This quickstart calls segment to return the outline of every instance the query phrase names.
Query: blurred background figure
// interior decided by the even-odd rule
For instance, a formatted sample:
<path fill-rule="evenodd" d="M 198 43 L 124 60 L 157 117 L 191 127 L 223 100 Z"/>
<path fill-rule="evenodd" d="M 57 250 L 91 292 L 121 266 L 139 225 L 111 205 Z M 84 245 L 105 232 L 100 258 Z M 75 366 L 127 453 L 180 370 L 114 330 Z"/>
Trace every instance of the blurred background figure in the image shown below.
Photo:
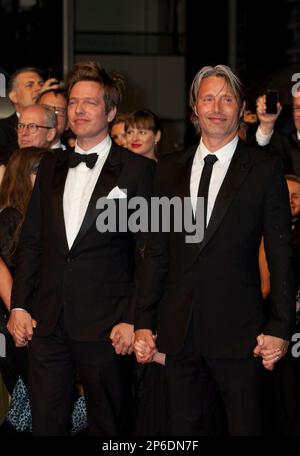
<path fill-rule="evenodd" d="M 43 77 L 42 72 L 39 68 L 31 67 L 23 67 L 16 70 L 11 76 L 8 83 L 7 93 L 10 101 L 14 108 L 15 112 L 10 116 L 0 120 L 0 163 L 6 164 L 9 158 L 18 146 L 18 141 L 16 129 L 19 118 L 25 108 L 35 103 L 41 91 L 47 90 L 50 88 L 57 88 L 60 84 L 55 78 L 51 78 L 45 81 Z"/>
<path fill-rule="evenodd" d="M 17 147 L 17 137 L 16 128 L 18 121 L 18 119 L 24 108 L 35 103 L 38 96 L 44 84 L 44 80 L 41 72 L 39 69 L 31 67 L 23 67 L 14 72 L 9 79 L 7 91 L 9 99 L 16 111 L 11 116 L 0 120 L 0 136 L 1 158 L 6 159 L 6 147 L 9 147 L 8 155 L 14 151 Z"/>
<path fill-rule="evenodd" d="M 68 129 L 64 135 L 64 138 L 67 148 L 74 148 L 76 143 L 76 135 L 73 133 L 71 129 Z"/>
<path fill-rule="evenodd" d="M 267 113 L 266 98 L 265 94 L 257 98 L 257 114 L 259 122 L 255 137 L 256 145 L 260 146 L 272 154 L 278 156 L 282 159 L 286 173 L 300 176 L 300 89 L 293 93 L 292 100 L 293 126 L 292 132 L 287 135 L 275 130 L 278 119 L 282 111 L 282 106 L 280 102 L 277 103 L 277 112 L 273 114 Z"/>
<path fill-rule="evenodd" d="M 17 126 L 18 142 L 20 148 L 29 147 L 33 147 L 52 148 L 56 140 L 56 117 L 52 108 L 51 108 L 35 104 L 25 108 L 20 116 Z"/>
<path fill-rule="evenodd" d="M 56 116 L 53 108 L 36 104 L 33 104 L 23 109 L 22 113 L 19 118 L 16 128 L 17 132 L 18 144 L 20 148 L 39 147 L 37 148 L 53 149 L 58 144 L 57 141 Z M 1 184 L 5 170 L 5 164 L 0 164 L 0 184 Z"/>
<path fill-rule="evenodd" d="M 0 358 L 0 371 L 5 385 L 10 395 L 13 396 L 13 392 L 19 377 L 25 385 L 27 381 L 27 348 L 16 348 L 12 338 L 6 329 L 6 323 L 9 315 L 10 307 L 10 297 L 16 259 L 16 255 L 20 233 L 21 229 L 27 209 L 39 164 L 42 157 L 46 153 L 46 149 L 32 147 L 22 149 L 17 149 L 13 154 L 8 162 L 1 187 L 0 196 L 0 249 L 1 265 L 0 298 L 0 323 L 1 331 L 5 334 L 6 342 L 6 358 Z M 5 421 L 0 431 L 8 430 L 9 425 Z"/>
<path fill-rule="evenodd" d="M 127 134 L 127 148 L 135 153 L 151 159 L 157 161 L 158 158 L 157 153 L 157 145 L 161 138 L 161 130 L 162 130 L 159 118 L 151 111 L 147 109 L 135 111 L 129 115 L 125 122 L 125 130 Z"/>
<path fill-rule="evenodd" d="M 269 435 L 300 435 L 300 358 L 293 355 L 293 342 L 299 341 L 297 339 L 291 342 L 286 356 L 279 362 L 274 371 L 265 373 L 266 381 L 266 433 Z M 289 193 L 292 223 L 292 244 L 296 289 L 294 334 L 299 334 L 300 330 L 300 177 L 290 174 L 285 176 Z M 259 260 L 261 279 L 261 287 L 263 296 L 265 300 L 265 308 L 266 314 L 268 314 L 270 305 L 270 275 L 263 242 L 260 251 Z"/>
<path fill-rule="evenodd" d="M 66 145 L 64 143 L 64 135 L 67 128 L 67 102 L 65 93 L 64 89 L 60 88 L 51 88 L 42 91 L 38 97 L 36 103 L 40 105 L 53 110 L 56 116 L 56 135 L 54 139 L 51 144 L 51 149 L 56 149 L 60 148 L 64 150 L 66 149 Z"/>
<path fill-rule="evenodd" d="M 253 110 L 250 109 L 245 109 L 241 120 L 240 121 L 240 125 L 238 133 L 239 137 L 245 142 L 250 141 L 250 140 L 254 135 L 257 128 L 257 123 L 258 121 L 257 114 L 251 111 Z"/>
<path fill-rule="evenodd" d="M 125 122 L 129 114 L 127 113 L 117 113 L 117 114 L 114 120 L 111 125 L 110 131 L 110 135 L 113 140 L 119 145 L 123 147 L 127 147 L 127 135 L 125 129 Z"/>

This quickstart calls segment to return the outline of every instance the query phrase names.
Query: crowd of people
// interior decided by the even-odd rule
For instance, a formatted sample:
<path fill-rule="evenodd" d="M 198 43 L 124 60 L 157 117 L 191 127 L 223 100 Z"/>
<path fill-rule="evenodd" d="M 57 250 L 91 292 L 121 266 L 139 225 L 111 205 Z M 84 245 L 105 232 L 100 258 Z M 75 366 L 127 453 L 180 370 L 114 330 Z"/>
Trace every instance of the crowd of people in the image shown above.
<path fill-rule="evenodd" d="M 18 69 L 12 74 L 8 86 L 8 96 L 16 112 L 0 122 L 0 330 L 6 337 L 6 358 L 0 358 L 0 370 L 4 384 L 11 397 L 11 406 L 0 429 L 1 433 L 22 432 L 48 436 L 75 434 L 106 436 L 165 435 L 169 436 L 256 435 L 300 435 L 300 366 L 291 341 L 299 330 L 300 298 L 300 91 L 292 96 L 295 131 L 289 139 L 275 129 L 281 110 L 280 102 L 274 115 L 267 113 L 265 94 L 258 97 L 256 116 L 247 112 L 244 89 L 237 75 L 227 65 L 205 66 L 196 74 L 190 90 L 191 119 L 199 136 L 198 144 L 188 149 L 160 155 L 158 150 L 162 129 L 159 117 L 149 109 L 139 107 L 131 113 L 119 112 L 122 93 L 122 82 L 94 61 L 77 63 L 67 76 L 65 86 L 53 79 L 44 81 L 40 70 L 29 67 Z M 188 242 L 186 224 L 178 230 L 178 216 L 171 212 L 168 230 L 159 222 L 157 230 L 129 229 L 134 214 L 132 202 L 144 200 L 150 205 L 152 196 L 170 202 L 177 198 L 189 201 L 191 219 L 202 224 L 203 235 L 199 242 Z M 114 220 L 114 229 L 99 230 L 99 221 L 106 209 L 98 202 L 105 197 L 120 209 Z M 124 198 L 128 209 L 122 212 Z"/>

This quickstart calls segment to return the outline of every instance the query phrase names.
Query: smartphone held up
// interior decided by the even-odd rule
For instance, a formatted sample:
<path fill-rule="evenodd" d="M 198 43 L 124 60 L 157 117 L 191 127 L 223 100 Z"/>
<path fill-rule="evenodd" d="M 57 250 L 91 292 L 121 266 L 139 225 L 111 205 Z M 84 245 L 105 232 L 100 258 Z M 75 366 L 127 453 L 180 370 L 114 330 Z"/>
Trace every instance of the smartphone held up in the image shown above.
<path fill-rule="evenodd" d="M 276 90 L 268 90 L 266 93 L 266 113 L 269 114 L 277 114 L 278 93 L 278 91 Z"/>

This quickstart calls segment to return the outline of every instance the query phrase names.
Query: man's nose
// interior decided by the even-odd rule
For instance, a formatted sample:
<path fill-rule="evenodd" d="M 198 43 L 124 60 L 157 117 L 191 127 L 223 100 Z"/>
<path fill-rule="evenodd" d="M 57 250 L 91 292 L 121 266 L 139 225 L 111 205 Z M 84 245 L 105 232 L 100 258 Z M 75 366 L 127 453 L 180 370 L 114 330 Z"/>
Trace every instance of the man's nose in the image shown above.
<path fill-rule="evenodd" d="M 83 113 L 84 111 L 84 103 L 80 101 L 78 101 L 75 106 L 75 112 L 76 114 Z"/>
<path fill-rule="evenodd" d="M 214 100 L 214 110 L 215 112 L 219 112 L 220 110 L 220 106 L 221 102 L 220 104 L 220 99 L 218 99 L 217 96 Z"/>
<path fill-rule="evenodd" d="M 27 126 L 25 126 L 18 131 L 18 132 L 20 135 L 21 136 L 29 135 L 30 134 L 29 129 Z"/>
<path fill-rule="evenodd" d="M 33 88 L 34 92 L 36 93 L 40 93 L 42 90 L 43 88 L 44 87 L 39 84 L 41 83 L 35 83 L 34 87 Z"/>

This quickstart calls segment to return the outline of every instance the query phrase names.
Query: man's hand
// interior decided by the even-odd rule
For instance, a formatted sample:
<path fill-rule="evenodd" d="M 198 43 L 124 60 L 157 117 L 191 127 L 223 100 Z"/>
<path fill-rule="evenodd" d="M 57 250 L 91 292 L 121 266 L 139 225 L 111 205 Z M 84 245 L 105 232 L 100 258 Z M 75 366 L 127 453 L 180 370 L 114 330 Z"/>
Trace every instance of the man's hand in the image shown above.
<path fill-rule="evenodd" d="M 139 339 L 138 341 L 135 341 L 134 346 L 134 354 L 135 352 L 137 358 L 142 359 L 149 358 L 147 357 L 151 356 L 151 358 L 148 362 L 154 361 L 153 360 L 155 356 L 158 352 L 156 350 L 152 356 L 151 355 L 153 352 L 153 351 L 144 340 Z"/>
<path fill-rule="evenodd" d="M 28 312 L 20 310 L 13 310 L 10 315 L 10 317 L 7 326 L 8 330 L 14 339 L 15 343 L 17 347 L 25 347 L 32 338 L 33 334 L 33 330 L 37 325 L 36 321 L 32 319 L 30 314 Z"/>
<path fill-rule="evenodd" d="M 253 352 L 255 356 L 262 356 L 262 363 L 264 367 L 268 370 L 273 370 L 276 364 L 286 353 L 289 343 L 288 341 L 274 336 L 261 334 L 257 338 L 258 343 Z"/>
<path fill-rule="evenodd" d="M 268 135 L 272 133 L 274 126 L 275 123 L 281 112 L 282 108 L 281 104 L 278 101 L 277 106 L 277 113 L 275 114 L 267 114 L 266 111 L 266 95 L 262 95 L 256 100 L 257 114 L 257 116 L 260 122 L 259 128 L 263 134 Z"/>
<path fill-rule="evenodd" d="M 61 87 L 60 82 L 55 78 L 48 78 L 44 83 L 40 92 L 41 93 L 42 93 L 50 89 L 57 89 Z"/>
<path fill-rule="evenodd" d="M 135 332 L 135 351 L 136 357 L 138 362 L 142 364 L 147 363 L 152 361 L 154 355 L 157 351 L 156 345 L 154 341 L 154 336 L 151 330 L 147 329 L 140 329 Z"/>
<path fill-rule="evenodd" d="M 134 327 L 132 324 L 124 323 L 120 323 L 114 326 L 110 334 L 110 338 L 113 346 L 117 354 L 123 354 L 121 355 L 131 354 L 133 350 L 134 336 Z"/>

